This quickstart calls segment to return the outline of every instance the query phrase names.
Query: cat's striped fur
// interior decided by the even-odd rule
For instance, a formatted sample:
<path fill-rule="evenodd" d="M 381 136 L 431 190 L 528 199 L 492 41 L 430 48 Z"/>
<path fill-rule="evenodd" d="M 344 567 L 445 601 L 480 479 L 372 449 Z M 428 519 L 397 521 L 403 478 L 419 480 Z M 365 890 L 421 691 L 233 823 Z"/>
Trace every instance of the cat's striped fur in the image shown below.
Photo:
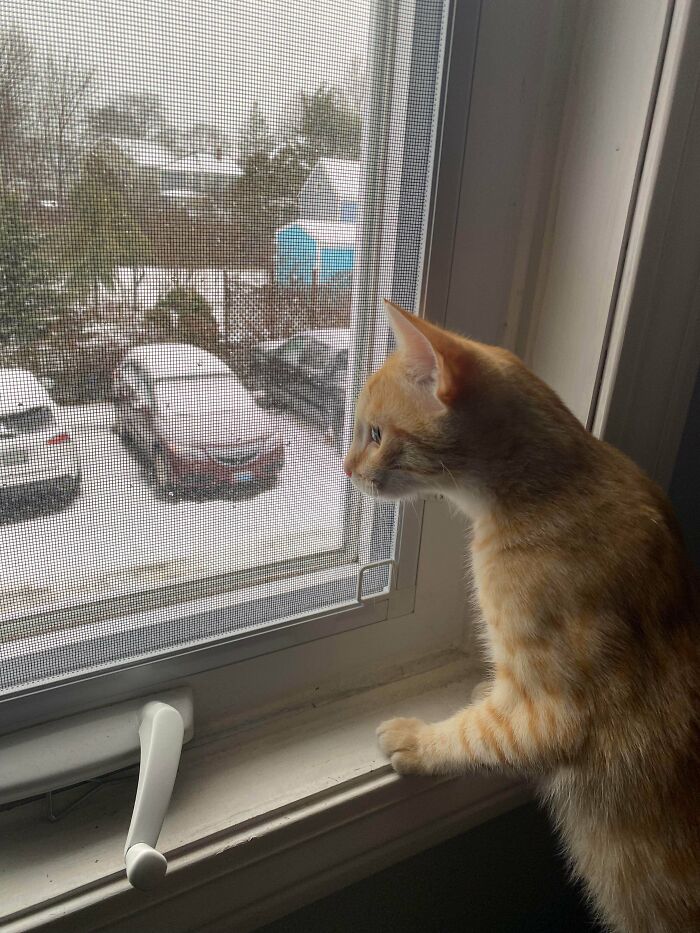
<path fill-rule="evenodd" d="M 670 506 L 659 489 L 625 456 L 588 434 L 555 394 L 506 351 L 466 341 L 390 305 L 386 308 L 399 349 L 369 380 L 358 402 L 354 439 L 344 466 L 361 490 L 394 499 L 438 491 L 450 497 L 473 519 L 472 572 L 492 677 L 475 701 L 446 721 L 430 724 L 411 719 L 393 719 L 378 727 L 380 744 L 400 773 L 458 773 L 475 766 L 515 769 L 538 777 L 577 872 L 584 880 L 595 907 L 610 929 L 624 933 L 700 933 L 700 599 Z M 369 437 L 372 426 L 380 430 L 379 444 Z"/>

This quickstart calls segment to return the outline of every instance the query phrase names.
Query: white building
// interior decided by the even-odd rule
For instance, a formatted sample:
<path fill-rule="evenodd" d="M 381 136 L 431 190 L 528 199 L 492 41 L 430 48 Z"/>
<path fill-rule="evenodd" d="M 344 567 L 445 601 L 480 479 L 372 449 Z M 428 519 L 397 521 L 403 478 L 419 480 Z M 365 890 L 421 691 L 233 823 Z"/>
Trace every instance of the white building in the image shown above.
<path fill-rule="evenodd" d="M 172 152 L 157 144 L 129 138 L 113 138 L 112 143 L 128 158 L 141 169 L 157 173 L 161 196 L 172 202 L 187 202 L 207 196 L 215 197 L 224 194 L 229 185 L 242 174 L 236 161 L 219 153 L 213 155 L 202 152 L 196 152 L 181 158 L 173 158 Z"/>
<path fill-rule="evenodd" d="M 207 153 L 198 152 L 170 162 L 164 170 L 161 185 L 163 196 L 172 195 L 173 192 L 189 192 L 194 196 L 221 195 L 231 183 L 243 174 L 236 161 L 220 154 L 214 156 Z"/>
<path fill-rule="evenodd" d="M 300 220 L 321 221 L 328 223 L 355 223 L 357 219 L 359 193 L 360 165 L 358 161 L 322 158 L 316 162 L 300 192 L 298 202 Z"/>

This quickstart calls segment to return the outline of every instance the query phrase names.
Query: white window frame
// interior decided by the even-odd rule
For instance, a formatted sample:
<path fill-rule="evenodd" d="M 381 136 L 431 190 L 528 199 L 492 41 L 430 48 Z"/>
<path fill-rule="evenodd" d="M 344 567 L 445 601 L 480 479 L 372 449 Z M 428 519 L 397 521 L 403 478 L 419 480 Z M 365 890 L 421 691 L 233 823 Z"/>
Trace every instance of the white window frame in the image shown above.
<path fill-rule="evenodd" d="M 676 0 L 672 7 L 665 56 L 633 215 L 631 220 L 624 264 L 621 269 L 591 424 L 594 432 L 632 456 L 665 491 L 669 489 L 695 381 L 700 369 L 700 283 L 698 279 L 698 245 L 700 241 L 700 97 L 700 8 L 696 0 Z"/>

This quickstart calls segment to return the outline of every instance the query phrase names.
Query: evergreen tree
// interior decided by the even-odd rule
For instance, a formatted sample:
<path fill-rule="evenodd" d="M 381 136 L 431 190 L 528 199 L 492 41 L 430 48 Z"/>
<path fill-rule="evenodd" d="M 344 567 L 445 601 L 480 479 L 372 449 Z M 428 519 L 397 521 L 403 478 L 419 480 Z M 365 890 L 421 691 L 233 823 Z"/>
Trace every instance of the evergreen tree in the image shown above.
<path fill-rule="evenodd" d="M 196 289 L 190 287 L 174 286 L 159 300 L 148 318 L 169 335 L 210 350 L 215 347 L 219 336 L 218 325 L 210 304 Z"/>
<path fill-rule="evenodd" d="M 254 101 L 250 109 L 242 130 L 239 145 L 239 161 L 243 166 L 250 157 L 262 154 L 271 155 L 274 147 L 274 137 L 271 129 L 258 101 Z"/>
<path fill-rule="evenodd" d="M 273 232 L 282 220 L 283 213 L 280 209 L 281 198 L 274 169 L 274 161 L 271 155 L 261 151 L 248 157 L 244 163 L 243 174 L 237 184 L 236 201 L 241 238 L 243 242 L 243 252 L 248 260 L 262 261 L 266 265 L 270 265 Z"/>
<path fill-rule="evenodd" d="M 147 261 L 150 248 L 148 239 L 140 228 L 137 217 L 129 200 L 128 169 L 112 147 L 98 144 L 85 158 L 80 175 L 70 194 L 70 214 L 68 222 L 59 232 L 56 252 L 64 272 L 67 293 L 75 303 L 85 305 L 95 303 L 101 290 L 114 288 L 116 269 L 121 266 L 133 268 Z"/>
<path fill-rule="evenodd" d="M 261 261 L 271 266 L 272 237 L 276 227 L 280 225 L 285 215 L 282 205 L 285 200 L 286 193 L 280 186 L 280 179 L 276 173 L 274 139 L 272 132 L 259 104 L 255 102 L 250 111 L 241 136 L 239 156 L 243 173 L 236 186 L 235 200 L 244 256 L 249 260 Z"/>
<path fill-rule="evenodd" d="M 14 195 L 1 195 L 0 200 L 0 343 L 7 345 L 26 345 L 46 333 L 57 318 L 58 308 L 58 294 L 52 284 L 49 271 L 42 255 L 39 236 L 25 217 L 19 200 Z"/>
<path fill-rule="evenodd" d="M 305 140 L 315 158 L 327 157 L 357 160 L 360 156 L 362 131 L 362 116 L 356 101 L 343 88 L 322 84 L 311 93 L 302 92 L 300 96 L 300 112 L 298 120 L 297 134 Z"/>

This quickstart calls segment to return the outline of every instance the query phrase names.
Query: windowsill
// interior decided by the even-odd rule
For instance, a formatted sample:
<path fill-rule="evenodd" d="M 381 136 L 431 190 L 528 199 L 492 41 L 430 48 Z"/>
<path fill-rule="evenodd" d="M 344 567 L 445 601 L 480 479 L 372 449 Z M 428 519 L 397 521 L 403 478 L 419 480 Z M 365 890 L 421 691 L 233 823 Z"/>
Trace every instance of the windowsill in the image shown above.
<path fill-rule="evenodd" d="M 159 847 L 169 859 L 169 876 L 159 890 L 147 895 L 132 890 L 125 881 L 122 851 L 135 790 L 134 781 L 106 785 L 56 824 L 43 819 L 43 802 L 36 801 L 0 814 L 4 860 L 0 870 L 0 888 L 3 892 L 0 920 L 4 930 L 41 928 L 59 920 L 84 929 L 91 910 L 98 910 L 102 922 L 157 908 L 161 917 L 166 901 L 179 903 L 169 930 L 188 929 L 183 895 L 198 901 L 197 889 L 225 876 L 226 891 L 198 906 L 200 925 L 220 915 L 240 917 L 236 930 L 250 928 L 289 908 L 505 810 L 524 800 L 525 789 L 509 778 L 478 773 L 459 780 L 401 779 L 391 771 L 375 745 L 374 728 L 385 717 L 404 713 L 437 720 L 467 702 L 476 673 L 462 656 L 435 670 L 291 714 L 186 749 Z M 289 852 L 294 866 L 264 872 L 253 881 L 248 870 L 270 858 L 279 861 L 282 850 Z M 317 846 L 320 839 L 324 857 L 315 869 L 312 850 L 304 855 L 304 846 Z M 355 826 L 355 839 L 348 850 L 348 828 Z"/>

